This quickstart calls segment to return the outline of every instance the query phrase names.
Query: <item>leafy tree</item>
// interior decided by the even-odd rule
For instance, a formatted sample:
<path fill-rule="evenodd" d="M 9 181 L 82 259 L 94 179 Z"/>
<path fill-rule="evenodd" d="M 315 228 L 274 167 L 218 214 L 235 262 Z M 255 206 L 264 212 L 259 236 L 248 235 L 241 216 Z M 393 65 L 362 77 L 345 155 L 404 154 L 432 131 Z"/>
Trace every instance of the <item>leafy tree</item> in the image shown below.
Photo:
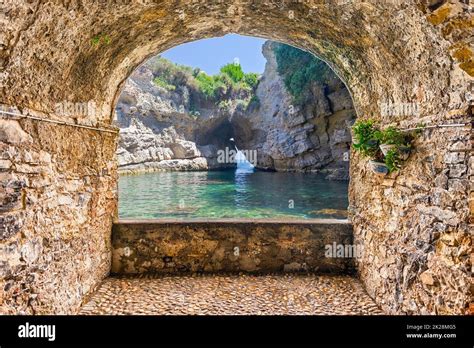
<path fill-rule="evenodd" d="M 231 78 L 234 83 L 238 83 L 239 82 L 243 79 L 245 75 L 240 64 L 230 63 L 221 67 L 220 72 L 227 75 Z"/>

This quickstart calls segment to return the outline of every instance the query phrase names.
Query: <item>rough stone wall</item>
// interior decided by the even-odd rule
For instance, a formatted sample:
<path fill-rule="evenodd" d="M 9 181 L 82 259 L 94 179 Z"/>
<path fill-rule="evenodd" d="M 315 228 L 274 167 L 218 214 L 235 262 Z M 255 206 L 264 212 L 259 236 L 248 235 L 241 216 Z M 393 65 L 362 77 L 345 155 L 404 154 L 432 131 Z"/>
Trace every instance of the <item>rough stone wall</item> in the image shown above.
<path fill-rule="evenodd" d="M 350 224 L 336 220 L 322 220 L 318 222 L 290 223 L 247 221 L 177 222 L 130 222 L 124 221 L 114 225 L 112 242 L 113 246 L 112 272 L 121 274 L 150 273 L 182 274 L 197 272 L 246 272 L 251 273 L 296 272 L 349 273 L 353 271 L 353 259 L 349 257 L 326 257 L 326 245 L 336 245 L 348 246 L 352 245 L 352 228 Z M 348 254 L 343 256 L 350 255 L 351 250 L 347 249 Z"/>
<path fill-rule="evenodd" d="M 0 314 L 72 314 L 78 309 L 85 294 L 89 293 L 108 273 L 110 268 L 110 232 L 116 207 L 116 164 L 113 156 L 116 144 L 116 134 L 101 134 L 94 131 L 33 121 L 0 120 L 0 290 Z"/>
<path fill-rule="evenodd" d="M 419 4 L 429 22 L 434 26 L 431 35 L 438 35 L 437 42 L 444 52 L 450 52 L 454 60 L 438 51 L 436 60 L 428 61 L 438 82 L 442 85 L 438 99 L 434 88 L 418 87 L 405 100 L 417 103 L 420 107 L 420 115 L 401 115 L 397 113 L 383 116 L 371 113 L 383 126 L 398 125 L 403 128 L 416 127 L 420 122 L 427 125 L 469 123 L 464 127 L 440 128 L 423 130 L 415 142 L 415 152 L 399 173 L 383 178 L 376 178 L 367 168 L 367 162 L 353 152 L 351 160 L 350 207 L 356 242 L 365 246 L 364 257 L 358 261 L 358 270 L 368 292 L 387 313 L 422 314 L 465 314 L 472 300 L 472 226 L 474 213 L 473 198 L 473 132 L 472 125 L 473 91 L 472 50 L 474 38 L 471 34 L 473 26 L 472 8 L 458 1 L 431 1 L 428 7 L 425 1 Z M 461 46 L 468 57 L 461 58 L 457 53 Z M 422 62 L 420 55 L 412 61 L 416 66 Z M 419 39 L 417 31 L 411 34 L 412 40 Z"/>
<path fill-rule="evenodd" d="M 472 126 L 460 128 L 443 128 L 424 131 L 415 142 L 415 152 L 400 171 L 385 178 L 379 178 L 367 169 L 365 159 L 353 170 L 353 182 L 350 195 L 370 204 L 355 206 L 351 212 L 357 243 L 365 245 L 364 256 L 358 262 L 358 270 L 369 293 L 387 313 L 430 314 L 461 314 L 465 312 L 471 299 L 472 233 L 473 212 L 472 191 L 474 164 L 472 154 Z"/>
<path fill-rule="evenodd" d="M 415 126 L 418 122 L 439 123 L 473 118 L 469 108 L 469 92 L 472 98 L 473 70 L 472 6 L 461 0 L 353 1 L 276 1 L 242 0 L 232 4 L 220 1 L 127 1 L 121 2 L 86 0 L 55 2 L 18 0 L 1 3 L 0 52 L 0 103 L 41 111 L 49 118 L 62 119 L 54 111 L 56 103 L 64 101 L 78 102 L 95 101 L 100 112 L 78 121 L 85 124 L 108 126 L 111 122 L 116 99 L 127 76 L 147 57 L 186 41 L 234 32 L 265 37 L 306 49 L 326 60 L 346 83 L 351 92 L 358 117 L 376 117 L 383 125 Z M 360 273 L 368 291 L 389 313 L 463 313 L 469 300 L 468 285 L 471 264 L 463 246 L 470 246 L 469 217 L 472 213 L 472 188 L 463 188 L 463 179 L 472 182 L 472 152 L 466 152 L 461 163 L 442 162 L 458 140 L 471 147 L 469 134 L 456 128 L 449 131 L 433 130 L 430 138 L 419 138 L 416 151 L 385 196 L 382 187 L 367 171 L 366 162 L 353 153 L 351 159 L 350 199 L 356 241 L 365 246 L 366 254 L 359 264 Z M 64 280 L 45 275 L 43 289 L 26 283 L 27 276 L 18 266 L 16 284 L 25 283 L 22 294 L 35 291 L 48 301 L 42 302 L 52 310 L 74 311 L 81 295 L 77 294 L 74 302 L 59 294 L 74 294 L 77 287 Z M 381 106 L 387 103 L 419 103 L 420 115 L 380 117 Z M 436 236 L 440 227 L 444 237 L 462 235 L 460 244 L 457 236 L 450 246 L 439 238 L 429 244 L 435 251 L 423 251 L 417 246 L 430 235 Z M 3 299 L 12 311 L 21 312 L 30 300 L 12 296 L 14 292 L 7 292 Z M 66 206 L 63 224 L 72 224 L 64 232 L 75 231 L 75 209 Z M 53 128 L 42 136 L 62 149 L 65 143 Z M 435 195 L 436 179 L 444 170 L 448 177 L 448 189 L 442 188 Z M 22 238 L 25 243 L 35 240 L 23 225 L 12 238 Z M 409 263 L 423 253 L 428 254 L 426 262 L 421 260 L 421 271 Z M 437 197 L 455 195 L 455 204 L 446 206 Z M 422 196 L 429 196 L 428 201 L 409 207 L 399 203 L 414 202 Z M 80 145 L 91 153 L 94 140 L 84 138 Z M 101 254 L 91 250 L 83 254 L 97 261 Z M 36 236 L 55 232 L 47 224 Z M 64 162 L 74 162 L 74 156 L 61 152 Z M 37 201 L 34 209 L 46 209 L 46 201 Z M 98 202 L 106 198 L 106 192 L 95 191 Z M 46 258 L 61 257 L 61 252 L 44 254 Z M 427 266 L 433 274 L 433 286 L 429 274 L 422 275 Z M 469 165 L 469 174 L 463 174 L 462 165 Z M 21 219 L 14 218 L 7 224 L 16 225 Z M 90 238 L 102 238 L 91 230 Z M 42 265 L 60 265 L 49 260 Z M 77 284 L 88 283 L 77 277 Z M 422 160 L 431 156 L 437 161 Z M 448 234 L 438 222 L 447 226 Z M 2 186 L 10 181 L 3 177 Z M 399 286 L 400 280 L 411 279 Z M 429 171 L 431 165 L 437 175 Z M 428 222 L 434 217 L 440 221 Z"/>
<path fill-rule="evenodd" d="M 455 70 L 450 43 L 434 25 L 428 21 L 429 14 L 423 12 L 426 1 L 336 1 L 320 0 L 295 2 L 291 1 L 266 2 L 245 0 L 231 6 L 220 1 L 201 1 L 149 2 L 133 1 L 117 2 L 85 0 L 66 2 L 50 2 L 21 0 L 1 5 L 5 19 L 1 37 L 1 65 L 0 86 L 3 103 L 52 113 L 57 102 L 63 100 L 81 101 L 94 99 L 102 112 L 83 121 L 90 123 L 110 122 L 113 115 L 114 103 L 126 78 L 146 57 L 186 41 L 233 32 L 266 37 L 308 50 L 328 61 L 347 84 L 353 95 L 355 106 L 359 113 L 378 112 L 378 103 L 386 98 L 401 101 L 413 98 L 422 90 L 426 91 L 425 112 L 441 111 L 449 98 L 463 92 L 455 84 L 465 79 L 459 74 L 464 66 L 459 69 L 453 81 L 448 78 L 449 72 Z M 469 19 L 467 5 L 459 1 L 451 1 L 460 9 L 455 16 Z M 465 26 L 453 31 L 469 33 L 468 21 Z M 461 40 L 458 34 L 448 40 Z M 471 43 L 469 37 L 462 42 Z"/>

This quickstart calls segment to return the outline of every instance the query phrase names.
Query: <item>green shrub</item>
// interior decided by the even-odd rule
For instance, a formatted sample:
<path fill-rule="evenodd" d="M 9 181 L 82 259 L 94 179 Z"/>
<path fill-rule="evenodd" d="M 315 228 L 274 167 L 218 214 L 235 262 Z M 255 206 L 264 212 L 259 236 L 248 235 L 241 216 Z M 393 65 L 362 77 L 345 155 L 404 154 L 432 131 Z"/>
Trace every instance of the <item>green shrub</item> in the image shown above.
<path fill-rule="evenodd" d="M 163 88 L 169 91 L 174 91 L 176 88 L 176 86 L 171 84 L 166 81 L 161 77 L 156 77 L 153 79 L 153 83 L 158 86 Z"/>
<path fill-rule="evenodd" d="M 377 138 L 378 131 L 373 120 L 370 119 L 365 121 L 361 120 L 357 121 L 352 128 L 355 137 L 353 147 L 360 152 L 364 156 L 373 158 L 377 157 L 379 150 L 379 141 Z"/>
<path fill-rule="evenodd" d="M 383 144 L 395 145 L 397 146 L 406 145 L 407 142 L 406 135 L 401 132 L 395 128 L 393 127 L 389 127 L 384 130 L 376 132 L 375 136 L 380 143 Z"/>
<path fill-rule="evenodd" d="M 309 89 L 310 84 L 314 81 L 325 82 L 330 75 L 331 70 L 327 64 L 310 53 L 301 50 L 288 45 L 277 43 L 274 47 L 274 52 L 276 57 L 278 73 L 283 77 L 285 86 L 290 94 L 292 95 L 295 102 L 300 103 L 304 102 L 308 96 L 306 93 Z"/>
<path fill-rule="evenodd" d="M 255 73 L 248 73 L 244 75 L 243 82 L 247 85 L 252 89 L 256 89 L 257 85 L 258 87 L 259 79 L 259 74 Z"/>
<path fill-rule="evenodd" d="M 226 74 L 220 73 L 222 74 L 215 75 L 213 76 L 215 83 L 215 87 L 216 89 L 220 88 L 226 92 L 236 86 L 230 76 Z"/>
<path fill-rule="evenodd" d="M 354 142 L 353 147 L 363 155 L 369 157 L 373 160 L 379 161 L 383 161 L 387 167 L 389 174 L 401 168 L 403 161 L 407 159 L 412 149 L 411 143 L 413 139 L 412 135 L 405 133 L 394 127 L 389 127 L 384 130 L 379 130 L 376 126 L 374 121 L 369 119 L 357 121 L 352 128 L 354 136 Z M 385 157 L 380 149 L 380 144 L 393 145 L 387 152 Z"/>
<path fill-rule="evenodd" d="M 240 82 L 244 77 L 245 75 L 240 64 L 230 63 L 221 67 L 220 72 L 230 77 L 233 82 L 236 83 Z"/>
<path fill-rule="evenodd" d="M 401 161 L 398 150 L 396 149 L 390 149 L 385 156 L 384 161 L 388 169 L 389 173 L 391 173 L 400 169 L 401 167 Z"/>
<path fill-rule="evenodd" d="M 203 72 L 200 72 L 195 78 L 196 81 L 199 89 L 206 97 L 207 98 L 211 99 L 215 98 L 216 83 L 215 79 L 211 76 L 210 76 Z"/>
<path fill-rule="evenodd" d="M 186 66 L 174 64 L 170 61 L 158 56 L 146 63 L 153 73 L 154 77 L 153 81 L 156 85 L 171 91 L 175 90 L 179 86 L 188 85 L 191 95 L 191 102 L 197 102 L 202 99 L 199 95 L 200 94 L 209 100 L 218 104 L 222 99 L 226 100 L 249 99 L 254 93 L 259 81 L 259 75 L 254 73 L 245 74 L 239 64 L 232 63 L 224 65 L 220 70 L 220 73 L 212 76 L 207 74 L 198 68 L 193 68 Z M 248 100 L 244 101 L 248 104 Z"/>

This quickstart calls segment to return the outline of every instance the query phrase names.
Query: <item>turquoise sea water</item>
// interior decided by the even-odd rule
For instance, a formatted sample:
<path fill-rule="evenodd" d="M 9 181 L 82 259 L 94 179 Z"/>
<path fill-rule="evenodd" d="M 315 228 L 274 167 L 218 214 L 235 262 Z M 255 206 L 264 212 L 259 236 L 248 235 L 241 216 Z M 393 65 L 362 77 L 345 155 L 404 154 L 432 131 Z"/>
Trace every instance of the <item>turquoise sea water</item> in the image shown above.
<path fill-rule="evenodd" d="M 201 218 L 302 218 L 345 218 L 348 204 L 347 191 L 348 182 L 327 181 L 319 174 L 261 172 L 213 171 L 209 172 L 161 172 L 119 177 L 119 217 L 123 219 L 149 219 L 172 218 L 184 219 Z"/>

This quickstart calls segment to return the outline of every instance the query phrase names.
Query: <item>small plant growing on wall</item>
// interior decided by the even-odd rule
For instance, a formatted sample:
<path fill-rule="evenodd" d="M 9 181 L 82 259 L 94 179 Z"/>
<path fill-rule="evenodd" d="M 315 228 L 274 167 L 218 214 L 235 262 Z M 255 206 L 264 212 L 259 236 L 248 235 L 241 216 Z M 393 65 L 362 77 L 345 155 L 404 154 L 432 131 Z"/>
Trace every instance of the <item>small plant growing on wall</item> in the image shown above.
<path fill-rule="evenodd" d="M 393 148 L 386 153 L 384 158 L 384 162 L 387 167 L 389 173 L 399 170 L 401 167 L 401 161 L 400 156 L 397 150 Z"/>
<path fill-rule="evenodd" d="M 375 126 L 375 122 L 370 119 L 366 121 L 359 121 L 354 124 L 353 129 L 353 147 L 363 155 L 367 157 L 375 157 L 379 147 L 378 140 L 376 136 L 377 130 Z"/>
<path fill-rule="evenodd" d="M 109 45 L 111 42 L 111 40 L 109 36 L 105 34 L 101 34 L 96 36 L 91 39 L 91 44 L 94 46 L 98 46 L 102 43 Z"/>
<path fill-rule="evenodd" d="M 407 160 L 412 150 L 411 143 L 413 139 L 413 134 L 405 133 L 394 127 L 389 127 L 384 130 L 378 128 L 372 119 L 357 121 L 352 128 L 353 132 L 353 146 L 355 150 L 359 152 L 365 157 L 370 157 L 369 164 L 373 172 L 380 175 L 385 175 L 399 170 L 402 166 L 403 161 Z"/>

